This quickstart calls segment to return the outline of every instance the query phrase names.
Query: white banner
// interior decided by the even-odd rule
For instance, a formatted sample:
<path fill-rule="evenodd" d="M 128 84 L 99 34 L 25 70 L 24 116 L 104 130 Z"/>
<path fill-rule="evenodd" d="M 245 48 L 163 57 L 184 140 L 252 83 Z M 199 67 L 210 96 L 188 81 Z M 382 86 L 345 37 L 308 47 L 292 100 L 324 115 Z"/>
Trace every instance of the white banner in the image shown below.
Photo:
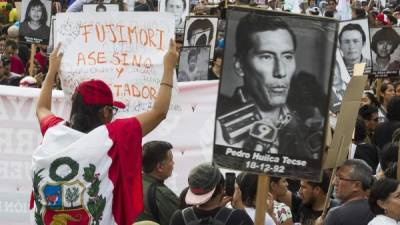
<path fill-rule="evenodd" d="M 29 224 L 29 200 L 32 187 L 30 173 L 32 153 L 41 141 L 41 136 L 38 123 L 35 114 L 36 101 L 40 90 L 32 88 L 23 88 L 4 86 L 0 86 L 0 225 L 24 225 Z M 180 83 L 178 87 L 180 94 L 180 104 L 174 106 L 173 111 L 169 112 L 167 119 L 154 131 L 147 135 L 143 143 L 150 140 L 164 140 L 170 142 L 174 147 L 174 156 L 175 166 L 172 176 L 166 183 L 175 193 L 179 194 L 182 189 L 187 186 L 187 177 L 191 168 L 203 162 L 211 161 L 215 111 L 218 85 L 218 81 L 205 81 L 201 82 Z M 61 91 L 53 91 L 52 112 L 68 120 L 70 108 L 65 102 L 64 96 Z"/>

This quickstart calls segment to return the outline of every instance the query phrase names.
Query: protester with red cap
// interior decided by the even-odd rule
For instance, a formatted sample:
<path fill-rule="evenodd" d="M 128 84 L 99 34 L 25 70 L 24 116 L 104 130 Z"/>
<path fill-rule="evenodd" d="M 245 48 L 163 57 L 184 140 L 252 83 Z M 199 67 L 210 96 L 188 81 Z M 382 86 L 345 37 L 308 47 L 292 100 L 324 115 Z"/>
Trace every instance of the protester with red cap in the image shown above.
<path fill-rule="evenodd" d="M 36 108 L 36 112 L 44 138 L 42 143 L 33 154 L 32 178 L 33 182 L 33 191 L 31 205 L 34 220 L 32 224 L 63 224 L 132 225 L 139 213 L 143 210 L 141 166 L 141 138 L 154 129 L 166 116 L 170 102 L 173 78 L 173 73 L 178 57 L 175 42 L 171 39 L 168 51 L 164 57 L 164 73 L 160 85 L 159 93 L 151 110 L 131 118 L 112 120 L 118 108 L 125 108 L 124 103 L 113 100 L 112 92 L 105 82 L 98 80 L 92 80 L 81 83 L 76 89 L 72 97 L 72 107 L 69 121 L 64 121 L 51 112 L 52 89 L 62 57 L 59 45 L 50 56 L 49 71 L 43 84 Z"/>

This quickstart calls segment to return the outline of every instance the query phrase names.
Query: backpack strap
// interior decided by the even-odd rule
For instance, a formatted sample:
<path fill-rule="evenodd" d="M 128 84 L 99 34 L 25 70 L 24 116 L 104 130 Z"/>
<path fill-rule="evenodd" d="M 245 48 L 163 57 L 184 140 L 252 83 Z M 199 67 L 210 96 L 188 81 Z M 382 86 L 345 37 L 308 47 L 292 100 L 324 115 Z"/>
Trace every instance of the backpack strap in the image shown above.
<path fill-rule="evenodd" d="M 226 207 L 222 207 L 217 213 L 215 216 L 212 224 L 215 225 L 225 225 L 229 219 L 232 214 L 236 209 L 231 209 Z"/>
<path fill-rule="evenodd" d="M 185 224 L 188 225 L 195 225 L 200 224 L 200 220 L 197 217 L 194 212 L 193 207 L 188 207 L 184 209 L 183 208 L 182 213 L 183 219 Z"/>
<path fill-rule="evenodd" d="M 151 183 L 147 191 L 147 199 L 150 211 L 152 215 L 155 222 L 160 222 L 159 211 L 158 207 L 156 203 L 156 195 L 157 187 L 161 185 L 163 185 L 158 182 Z"/>

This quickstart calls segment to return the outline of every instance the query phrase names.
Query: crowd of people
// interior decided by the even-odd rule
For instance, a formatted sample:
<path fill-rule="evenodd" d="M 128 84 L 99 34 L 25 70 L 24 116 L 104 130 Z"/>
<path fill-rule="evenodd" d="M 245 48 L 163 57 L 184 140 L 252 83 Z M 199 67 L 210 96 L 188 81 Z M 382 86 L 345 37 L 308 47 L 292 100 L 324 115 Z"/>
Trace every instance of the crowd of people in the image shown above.
<path fill-rule="evenodd" d="M 109 168 L 112 182 L 121 186 L 100 191 L 106 196 L 113 192 L 112 203 L 103 207 L 102 219 L 122 224 L 158 224 L 162 225 L 197 224 L 254 224 L 258 175 L 243 172 L 237 175 L 233 196 L 225 194 L 225 179 L 219 168 L 209 163 L 193 166 L 188 178 L 188 186 L 177 196 L 164 182 L 174 173 L 173 144 L 163 141 L 152 141 L 141 145 L 141 138 L 155 128 L 166 116 L 171 95 L 173 69 L 177 67 L 178 55 L 184 41 L 182 33 L 177 35 L 164 59 L 164 75 L 160 85 L 160 94 L 149 112 L 128 119 L 112 121 L 116 109 L 126 107 L 121 103 L 113 101 L 111 91 L 100 81 L 83 82 L 77 89 L 73 97 L 73 104 L 70 118 L 68 122 L 51 114 L 51 89 L 62 89 L 56 75 L 62 55 L 56 50 L 49 56 L 46 45 L 36 45 L 34 60 L 29 60 L 32 50 L 31 45 L 20 40 L 19 27 L 24 25 L 17 20 L 16 3 L 12 0 L 0 3 L 0 22 L 2 26 L 0 37 L 0 85 L 42 88 L 36 111 L 43 135 L 59 140 L 52 135 L 67 135 L 73 141 L 86 141 L 85 137 L 105 125 L 108 140 L 112 145 L 105 153 L 114 159 Z M 366 85 L 359 109 L 349 159 L 339 166 L 333 175 L 331 170 L 323 171 L 321 182 L 271 177 L 268 186 L 267 206 L 264 225 L 289 225 L 299 223 L 303 225 L 321 224 L 332 225 L 396 225 L 400 219 L 400 184 L 397 177 L 398 144 L 400 140 L 400 81 L 395 78 L 376 79 L 371 77 Z M 333 0 L 325 0 L 302 2 L 297 5 L 289 5 L 277 0 L 260 1 L 242 0 L 237 2 L 228 1 L 228 4 L 248 4 L 255 7 L 336 18 L 340 20 L 368 18 L 369 26 L 389 25 L 397 27 L 400 23 L 400 3 L 391 0 L 385 4 L 380 1 L 354 0 L 348 6 Z M 208 80 L 220 79 L 223 60 L 224 38 L 223 23 L 219 23 L 214 55 L 209 66 Z M 222 22 L 225 18 L 225 1 L 218 4 L 203 1 L 189 3 L 191 15 L 217 15 Z M 81 11 L 83 4 L 93 2 L 89 0 L 53 1 L 53 13 Z M 46 140 L 34 155 L 34 168 L 51 167 L 51 162 L 43 161 L 48 155 L 48 145 L 53 146 Z M 138 0 L 135 6 L 136 11 L 158 11 L 158 1 Z M 40 190 L 34 188 L 33 195 L 35 213 L 41 213 Z M 143 191 L 125 196 L 132 184 L 140 177 Z M 347 54 L 344 41 L 341 45 L 346 66 L 350 69 L 354 64 L 351 53 Z M 125 156 L 142 166 L 134 170 L 125 170 L 130 164 L 124 161 Z M 126 154 L 127 144 L 135 146 L 138 154 Z M 58 133 L 50 129 L 63 127 L 72 133 Z M 59 148 L 59 154 L 68 155 L 68 145 Z M 103 100 L 89 97 L 95 92 L 102 93 Z M 331 175 L 333 179 L 334 193 L 328 193 Z M 323 214 L 326 197 L 330 197 L 327 213 Z M 128 2 L 121 3 L 121 8 L 127 10 Z M 339 116 L 341 112 L 333 112 L 331 118 Z M 133 137 L 129 141 L 121 136 Z M 93 179 L 107 179 L 101 176 Z M 40 216 L 35 223 L 40 224 Z M 176 23 L 182 23 L 178 17 Z M 362 62 L 360 57 L 355 61 Z M 360 46 L 365 44 L 365 38 Z"/>

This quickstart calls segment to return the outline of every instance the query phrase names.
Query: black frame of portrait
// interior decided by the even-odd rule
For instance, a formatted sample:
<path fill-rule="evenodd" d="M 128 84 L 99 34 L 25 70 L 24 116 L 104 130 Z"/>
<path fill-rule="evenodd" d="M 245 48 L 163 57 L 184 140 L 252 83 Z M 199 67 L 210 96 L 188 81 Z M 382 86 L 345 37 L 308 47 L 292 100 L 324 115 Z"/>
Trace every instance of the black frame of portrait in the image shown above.
<path fill-rule="evenodd" d="M 322 160 L 326 147 L 325 141 L 327 134 L 327 129 L 329 122 L 329 102 L 336 58 L 338 21 L 330 18 L 311 16 L 246 7 L 230 6 L 227 11 L 227 24 L 222 72 L 219 87 L 215 120 L 213 155 L 213 163 L 220 167 L 242 171 L 264 174 L 272 176 L 286 177 L 319 181 L 322 169 Z M 323 73 L 304 72 L 307 74 L 316 75 L 307 77 L 313 77 L 321 86 L 325 98 L 319 102 L 321 111 L 321 127 L 318 138 L 321 145 L 318 149 L 317 156 L 312 159 L 274 153 L 260 154 L 254 150 L 249 152 L 244 149 L 243 142 L 238 148 L 237 144 L 244 140 L 242 136 L 240 141 L 231 139 L 231 144 L 226 141 L 229 133 L 226 128 L 223 134 L 225 124 L 221 125 L 219 121 L 223 121 L 223 119 L 230 123 L 231 131 L 236 131 L 245 127 L 245 135 L 249 136 L 250 129 L 247 125 L 253 126 L 254 122 L 261 121 L 261 114 L 256 108 L 256 103 L 247 105 L 239 109 L 234 109 L 227 112 L 220 112 L 229 109 L 229 104 L 223 104 L 223 97 L 230 96 L 223 91 L 230 90 L 233 95 L 233 90 L 241 86 L 234 74 L 233 65 L 228 66 L 227 61 L 234 58 L 235 33 L 238 21 L 246 15 L 251 13 L 268 17 L 268 16 L 279 17 L 288 24 L 289 28 L 292 29 L 296 26 L 287 21 L 294 20 L 302 20 L 303 23 L 309 23 L 309 31 L 313 26 L 318 27 L 318 32 L 327 39 L 319 41 L 320 37 L 314 37 L 317 45 L 324 42 L 329 42 L 326 46 L 325 52 L 326 56 L 325 58 L 318 56 L 320 65 L 318 69 L 327 72 Z M 296 51 L 296 61 L 300 58 L 305 58 L 304 52 L 299 52 L 299 45 L 303 40 L 298 38 L 300 31 L 294 32 L 297 44 Z M 296 63 L 296 67 L 293 77 L 301 72 L 303 68 Z M 243 14 L 242 16 L 236 16 L 233 22 L 231 16 L 236 13 Z M 315 62 L 308 62 L 309 67 L 316 67 Z M 322 49 L 314 49 L 314 54 Z M 275 138 L 277 137 L 278 131 L 275 131 Z M 304 29 L 302 26 L 295 29 Z M 304 61 L 308 59 L 300 59 Z"/>
<path fill-rule="evenodd" d="M 210 61 L 212 61 L 214 54 L 215 47 L 216 43 L 218 30 L 218 26 L 219 18 L 214 16 L 187 16 L 185 20 L 184 32 L 183 39 L 183 46 L 189 46 L 185 44 L 187 38 L 188 22 L 191 19 L 217 19 L 217 22 L 215 27 L 212 28 L 215 28 L 213 32 L 213 36 L 211 40 L 211 44 L 209 45 L 203 45 L 206 46 L 210 46 Z M 194 22 L 193 20 L 192 24 Z"/>

